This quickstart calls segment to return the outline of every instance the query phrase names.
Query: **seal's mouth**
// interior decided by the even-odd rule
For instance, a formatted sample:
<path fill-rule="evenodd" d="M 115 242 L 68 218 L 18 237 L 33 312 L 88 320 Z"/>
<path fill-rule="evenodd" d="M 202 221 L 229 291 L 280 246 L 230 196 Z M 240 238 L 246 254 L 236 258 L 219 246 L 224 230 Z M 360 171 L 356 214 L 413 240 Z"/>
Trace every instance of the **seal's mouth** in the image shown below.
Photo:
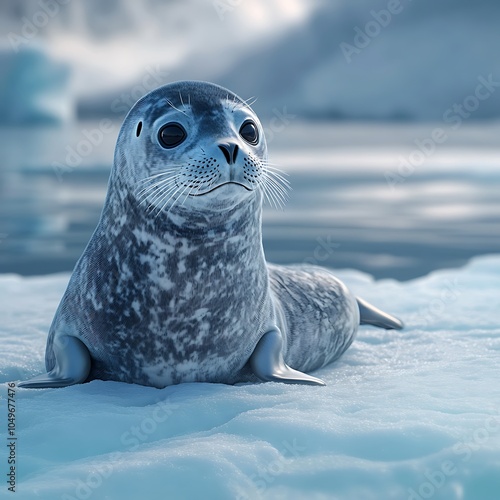
<path fill-rule="evenodd" d="M 194 194 L 189 195 L 192 196 L 202 196 L 211 193 L 216 190 L 223 186 L 231 184 L 235 184 L 236 185 L 241 186 L 247 190 L 247 191 L 251 191 L 253 190 L 241 183 L 233 181 L 229 181 L 218 185 L 214 187 L 208 191 L 202 193 Z"/>

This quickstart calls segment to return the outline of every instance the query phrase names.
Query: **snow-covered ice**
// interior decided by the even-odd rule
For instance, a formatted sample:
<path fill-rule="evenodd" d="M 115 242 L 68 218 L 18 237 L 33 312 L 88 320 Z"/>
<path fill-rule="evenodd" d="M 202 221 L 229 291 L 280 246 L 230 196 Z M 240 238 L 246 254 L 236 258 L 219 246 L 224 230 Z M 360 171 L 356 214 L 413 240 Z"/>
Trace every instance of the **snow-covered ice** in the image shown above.
<path fill-rule="evenodd" d="M 161 389 L 99 381 L 63 389 L 17 390 L 18 473 L 17 498 L 22 499 L 248 499 L 420 499 L 496 499 L 500 497 L 500 256 L 484 256 L 473 260 L 465 268 L 437 271 L 428 276 L 404 283 L 391 280 L 376 281 L 357 271 L 344 270 L 336 273 L 358 294 L 404 319 L 408 325 L 401 333 L 362 327 L 354 344 L 339 361 L 315 373 L 329 384 L 325 388 L 267 383 L 251 385 L 184 384 Z M 0 276 L 0 378 L 4 405 L 7 381 L 25 379 L 42 371 L 46 333 L 69 276 L 65 274 L 25 278 L 12 275 Z M 5 413 L 2 409 L 1 442 L 5 451 Z M 7 465 L 2 458 L 0 469 L 3 478 Z M 0 496 L 8 495 L 4 479 Z"/>

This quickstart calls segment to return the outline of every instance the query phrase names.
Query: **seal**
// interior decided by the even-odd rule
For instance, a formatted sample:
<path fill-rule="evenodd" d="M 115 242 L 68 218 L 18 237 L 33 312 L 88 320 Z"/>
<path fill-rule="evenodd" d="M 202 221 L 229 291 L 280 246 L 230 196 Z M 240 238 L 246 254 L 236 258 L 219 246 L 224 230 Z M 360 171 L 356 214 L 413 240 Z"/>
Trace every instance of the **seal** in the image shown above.
<path fill-rule="evenodd" d="M 329 270 L 316 266 L 279 266 L 266 263 L 262 242 L 262 201 L 281 203 L 287 187 L 284 177 L 269 163 L 263 128 L 249 104 L 230 91 L 211 83 L 188 81 L 165 85 L 144 96 L 130 110 L 119 133 L 105 203 L 98 226 L 74 270 L 50 328 L 46 350 L 46 373 L 18 385 L 31 388 L 62 387 L 96 379 L 113 380 L 161 388 L 184 382 L 233 383 L 259 380 L 324 385 L 323 381 L 306 373 L 336 360 L 351 345 L 360 323 L 391 329 L 401 329 L 402 322 L 355 297 Z"/>

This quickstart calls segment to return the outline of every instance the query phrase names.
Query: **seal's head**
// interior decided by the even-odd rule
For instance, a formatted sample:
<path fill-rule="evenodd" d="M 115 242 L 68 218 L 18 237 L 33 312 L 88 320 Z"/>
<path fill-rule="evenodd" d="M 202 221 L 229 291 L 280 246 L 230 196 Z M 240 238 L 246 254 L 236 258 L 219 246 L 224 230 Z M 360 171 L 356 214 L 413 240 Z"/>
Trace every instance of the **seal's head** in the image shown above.
<path fill-rule="evenodd" d="M 123 124 L 118 139 L 115 154 L 114 177 L 122 182 L 122 188 L 132 194 L 137 204 L 160 215 L 181 206 L 188 209 L 211 210 L 226 210 L 252 198 L 262 200 L 262 195 L 268 176 L 267 148 L 262 126 L 249 105 L 235 94 L 215 84 L 193 81 L 184 81 L 166 85 L 156 89 L 139 100 L 130 111 Z"/>

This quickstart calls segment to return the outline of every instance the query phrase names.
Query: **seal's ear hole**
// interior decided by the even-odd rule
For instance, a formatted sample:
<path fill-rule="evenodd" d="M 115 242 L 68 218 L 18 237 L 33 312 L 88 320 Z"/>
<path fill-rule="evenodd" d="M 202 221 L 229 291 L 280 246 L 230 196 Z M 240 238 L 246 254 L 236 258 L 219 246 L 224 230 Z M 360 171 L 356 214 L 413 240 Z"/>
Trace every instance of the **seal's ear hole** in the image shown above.
<path fill-rule="evenodd" d="M 140 121 L 137 126 L 136 132 L 136 136 L 139 137 L 142 129 L 142 121 Z"/>

